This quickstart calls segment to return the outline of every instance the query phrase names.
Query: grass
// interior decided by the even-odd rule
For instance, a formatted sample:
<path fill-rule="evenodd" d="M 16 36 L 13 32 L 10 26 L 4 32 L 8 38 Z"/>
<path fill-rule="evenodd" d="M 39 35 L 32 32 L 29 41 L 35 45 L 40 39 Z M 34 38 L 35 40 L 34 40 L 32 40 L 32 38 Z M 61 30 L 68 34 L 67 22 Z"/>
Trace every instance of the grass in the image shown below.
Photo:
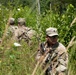
<path fill-rule="evenodd" d="M 75 75 L 76 73 L 76 55 L 75 57 L 76 51 L 76 42 L 71 48 L 69 54 L 69 65 L 68 63 L 69 67 L 69 75 Z"/>
<path fill-rule="evenodd" d="M 35 40 L 35 46 L 33 43 L 32 46 L 27 45 L 26 42 L 22 41 L 21 44 L 23 46 L 19 47 L 15 47 L 13 44 L 13 43 L 10 42 L 12 41 L 8 42 L 8 40 L 3 40 L 7 42 L 2 43 L 2 45 L 0 47 L 0 75 L 18 75 L 16 74 L 21 75 L 31 75 L 32 72 L 35 65 L 35 61 L 34 58 L 35 60 L 34 55 L 35 57 L 34 52 L 36 52 L 37 48 L 37 46 L 38 42 L 37 44 Z M 10 44 L 10 45 L 7 44 L 11 43 Z"/>

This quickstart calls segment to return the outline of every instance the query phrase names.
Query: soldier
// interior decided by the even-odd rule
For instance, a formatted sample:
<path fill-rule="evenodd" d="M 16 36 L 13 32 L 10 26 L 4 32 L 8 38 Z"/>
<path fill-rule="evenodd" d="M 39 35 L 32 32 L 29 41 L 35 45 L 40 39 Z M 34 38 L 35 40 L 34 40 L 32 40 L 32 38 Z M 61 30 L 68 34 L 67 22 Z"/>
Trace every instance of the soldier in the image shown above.
<path fill-rule="evenodd" d="M 8 29 L 8 33 L 10 36 L 11 32 L 13 36 L 15 31 L 15 30 L 19 28 L 16 26 L 15 25 L 15 19 L 13 18 L 9 18 L 8 25 L 9 25 Z"/>
<path fill-rule="evenodd" d="M 24 35 L 25 31 L 25 19 L 23 18 L 18 18 L 18 28 L 15 32 L 15 37 L 14 38 L 18 41 L 20 41 L 21 40 L 23 35 Z"/>
<path fill-rule="evenodd" d="M 20 41 L 23 39 L 28 43 L 30 39 L 34 36 L 35 32 L 35 31 L 30 28 L 26 27 L 25 19 L 23 18 L 18 18 L 18 28 L 15 33 L 15 35 L 19 42 Z"/>
<path fill-rule="evenodd" d="M 45 68 L 45 67 L 49 62 L 49 67 L 46 69 L 45 74 L 46 75 L 68 75 L 66 74 L 67 70 L 68 60 L 68 56 L 67 51 L 64 45 L 59 42 L 58 41 L 58 33 L 56 28 L 50 27 L 51 28 L 47 28 L 46 31 L 46 42 L 41 43 L 38 50 L 36 57 L 36 60 L 39 61 L 40 61 L 40 58 L 42 62 L 43 60 L 43 68 Z M 41 57 L 45 56 L 44 57 L 44 58 Z"/>

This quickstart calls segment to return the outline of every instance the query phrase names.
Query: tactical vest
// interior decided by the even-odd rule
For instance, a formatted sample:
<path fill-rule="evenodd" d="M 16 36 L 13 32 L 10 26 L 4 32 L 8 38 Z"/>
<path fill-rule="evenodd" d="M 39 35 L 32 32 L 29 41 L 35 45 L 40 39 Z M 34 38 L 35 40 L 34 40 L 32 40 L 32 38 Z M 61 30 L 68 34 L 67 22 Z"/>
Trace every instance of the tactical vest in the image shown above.
<path fill-rule="evenodd" d="M 50 49 L 49 53 L 47 54 L 48 55 L 45 61 L 45 65 L 48 63 L 51 65 L 48 67 L 48 69 L 46 70 L 46 73 L 49 73 L 49 71 L 52 71 L 53 68 L 55 68 L 57 70 L 59 69 L 60 71 L 65 71 L 66 70 L 65 62 L 60 61 L 60 62 L 57 60 L 62 59 L 62 57 L 65 54 L 65 51 L 61 52 L 60 56 L 58 53 L 59 53 L 58 48 L 62 48 L 63 46 L 62 44 L 59 43 L 57 43 L 51 48 L 49 47 L 47 43 L 41 43 L 40 47 L 41 47 L 41 51 L 44 56 L 45 51 L 45 53 L 48 47 Z M 61 65 L 61 67 L 63 67 L 63 69 L 59 67 L 59 68 L 58 67 L 59 65 Z M 62 46 L 62 47 L 59 47 L 59 46 Z M 67 57 L 64 60 L 66 60 Z M 62 50 L 62 49 L 59 49 Z M 58 57 L 61 57 L 61 58 Z M 57 71 L 56 72 L 57 73 Z M 64 50 L 64 49 L 63 49 Z M 59 59 L 58 59 L 59 58 Z M 47 74 L 48 75 L 48 74 Z"/>

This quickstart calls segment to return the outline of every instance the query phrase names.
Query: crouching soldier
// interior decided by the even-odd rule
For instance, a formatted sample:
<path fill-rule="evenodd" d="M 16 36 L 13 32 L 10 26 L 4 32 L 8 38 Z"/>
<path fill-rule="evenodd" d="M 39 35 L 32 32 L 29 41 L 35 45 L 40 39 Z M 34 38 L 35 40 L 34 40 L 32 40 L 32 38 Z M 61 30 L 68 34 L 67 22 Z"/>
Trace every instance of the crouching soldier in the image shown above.
<path fill-rule="evenodd" d="M 42 62 L 45 58 L 45 61 L 43 63 L 43 70 L 45 68 L 48 63 L 49 65 L 49 66 L 45 71 L 45 75 L 67 75 L 67 71 L 68 61 L 68 56 L 67 51 L 64 45 L 59 42 L 58 41 L 58 33 L 56 28 L 50 27 L 51 28 L 47 28 L 46 31 L 46 41 L 40 44 L 36 57 L 36 60 L 39 61 L 40 61 L 41 58 Z M 41 57 L 44 56 L 44 57 L 42 60 Z"/>
<path fill-rule="evenodd" d="M 13 37 L 15 34 L 15 32 L 18 28 L 19 27 L 15 25 L 15 19 L 13 18 L 9 18 L 8 23 L 8 28 L 6 36 L 9 37 Z"/>
<path fill-rule="evenodd" d="M 26 27 L 26 23 L 24 18 L 18 18 L 18 28 L 15 33 L 15 36 L 18 41 L 24 40 L 25 42 L 29 43 L 31 38 L 34 36 L 35 32 L 35 31 L 30 28 Z"/>
<path fill-rule="evenodd" d="M 8 30 L 7 34 L 10 35 L 12 35 L 10 34 L 14 35 L 16 29 L 18 29 L 18 26 L 15 25 L 15 19 L 13 18 L 9 18 L 8 23 L 9 27 L 8 25 Z"/>

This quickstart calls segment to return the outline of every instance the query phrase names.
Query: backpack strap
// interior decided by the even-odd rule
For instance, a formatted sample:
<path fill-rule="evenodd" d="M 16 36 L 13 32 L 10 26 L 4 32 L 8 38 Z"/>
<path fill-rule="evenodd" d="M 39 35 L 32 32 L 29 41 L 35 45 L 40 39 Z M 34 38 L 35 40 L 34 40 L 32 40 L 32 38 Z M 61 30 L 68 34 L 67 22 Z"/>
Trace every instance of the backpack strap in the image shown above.
<path fill-rule="evenodd" d="M 41 52 L 44 53 L 46 49 L 45 48 L 45 42 L 42 42 L 40 45 Z"/>

